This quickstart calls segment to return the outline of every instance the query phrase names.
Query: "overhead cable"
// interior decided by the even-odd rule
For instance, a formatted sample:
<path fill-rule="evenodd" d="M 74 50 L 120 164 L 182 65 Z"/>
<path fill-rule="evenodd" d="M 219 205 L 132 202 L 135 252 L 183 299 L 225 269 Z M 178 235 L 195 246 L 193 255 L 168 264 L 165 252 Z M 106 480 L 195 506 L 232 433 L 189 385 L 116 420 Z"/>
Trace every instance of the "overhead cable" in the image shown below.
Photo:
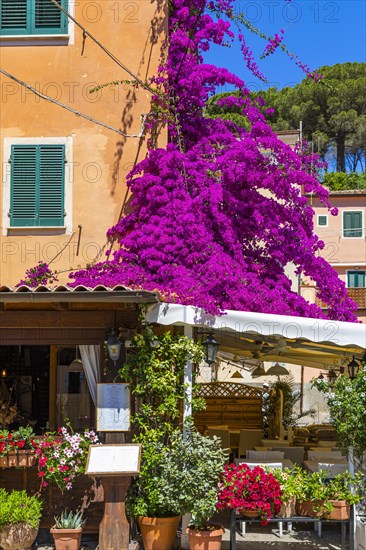
<path fill-rule="evenodd" d="M 145 123 L 147 115 L 141 115 L 141 128 L 139 134 L 127 134 L 118 129 L 87 115 L 82 113 L 59 101 L 54 99 L 53 98 L 42 93 L 30 85 L 4 70 L 0 68 L 0 72 L 6 76 L 19 84 L 29 90 L 37 96 L 45 100 L 55 104 L 78 116 L 103 127 L 113 131 L 124 137 L 129 138 L 136 138 L 140 139 L 143 135 L 145 126 Z"/>

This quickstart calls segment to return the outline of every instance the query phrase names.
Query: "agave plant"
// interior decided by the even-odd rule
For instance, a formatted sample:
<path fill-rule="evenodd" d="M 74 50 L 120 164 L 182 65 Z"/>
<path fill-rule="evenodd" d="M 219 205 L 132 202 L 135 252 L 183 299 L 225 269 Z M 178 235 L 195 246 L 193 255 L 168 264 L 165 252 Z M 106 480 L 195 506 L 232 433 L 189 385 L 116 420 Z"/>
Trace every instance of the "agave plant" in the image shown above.
<path fill-rule="evenodd" d="M 78 529 L 82 528 L 85 523 L 86 519 L 83 518 L 83 511 L 81 510 L 77 512 L 73 512 L 72 510 L 65 509 L 59 516 L 55 517 L 55 527 L 58 529 Z"/>

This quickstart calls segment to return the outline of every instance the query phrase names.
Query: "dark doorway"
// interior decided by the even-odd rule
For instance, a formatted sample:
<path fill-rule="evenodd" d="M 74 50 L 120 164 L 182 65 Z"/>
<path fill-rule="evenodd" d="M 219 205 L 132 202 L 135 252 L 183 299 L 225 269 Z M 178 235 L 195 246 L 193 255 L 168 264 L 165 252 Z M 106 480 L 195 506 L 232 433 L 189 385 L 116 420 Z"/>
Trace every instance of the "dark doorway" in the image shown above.
<path fill-rule="evenodd" d="M 11 423 L 9 428 L 14 429 L 21 425 L 32 425 L 36 433 L 41 434 L 47 426 L 49 415 L 49 386 L 50 352 L 50 346 L 20 346 L 0 346 L 0 353 L 0 399 L 17 406 L 18 413 Z"/>

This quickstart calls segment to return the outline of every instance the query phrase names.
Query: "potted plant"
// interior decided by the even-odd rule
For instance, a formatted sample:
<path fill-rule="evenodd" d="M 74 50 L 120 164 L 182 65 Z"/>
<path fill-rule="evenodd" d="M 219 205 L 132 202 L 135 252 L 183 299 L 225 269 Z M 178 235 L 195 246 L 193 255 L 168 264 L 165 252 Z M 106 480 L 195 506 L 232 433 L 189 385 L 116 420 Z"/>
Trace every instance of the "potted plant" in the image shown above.
<path fill-rule="evenodd" d="M 18 491 L 14 490 L 8 493 L 4 488 L 0 488 L 0 547 L 4 550 L 27 550 L 31 547 L 37 536 L 42 510 L 42 502 L 37 495 L 31 496 L 27 495 L 26 491 Z"/>
<path fill-rule="evenodd" d="M 186 508 L 184 500 L 184 474 L 181 467 L 180 450 L 177 440 L 173 435 L 171 445 L 165 445 L 161 440 L 154 437 L 154 432 L 146 434 L 142 443 L 142 452 L 140 474 L 129 487 L 126 499 L 126 509 L 128 516 L 136 518 L 140 529 L 145 550 L 169 550 L 173 547 L 179 522 L 182 514 Z"/>
<path fill-rule="evenodd" d="M 82 433 L 74 433 L 69 423 L 66 427 L 60 427 L 56 433 L 52 432 L 46 433 L 44 437 L 39 441 L 36 454 L 39 472 L 38 476 L 41 478 L 41 487 L 47 486 L 49 481 L 56 483 L 62 492 L 65 490 L 70 490 L 76 477 L 85 472 L 87 458 L 89 446 L 98 442 L 98 438 L 93 430 L 86 430 Z"/>
<path fill-rule="evenodd" d="M 235 509 L 244 516 L 249 517 L 260 517 L 262 525 L 266 525 L 271 517 L 279 513 L 282 504 L 280 484 L 272 472 L 266 472 L 262 467 L 256 466 L 251 470 L 247 464 L 243 463 L 238 465 L 230 464 L 225 466 L 221 481 L 219 488 L 218 501 L 218 509 Z"/>
<path fill-rule="evenodd" d="M 83 513 L 81 510 L 76 512 L 66 509 L 57 517 L 55 517 L 55 525 L 50 530 L 54 540 L 56 550 L 79 550 L 80 546 L 83 527 L 86 520 L 83 519 Z"/>
<path fill-rule="evenodd" d="M 222 471 L 228 455 L 222 448 L 218 437 L 209 438 L 196 432 L 191 425 L 191 429 L 187 431 L 186 438 L 182 443 L 184 460 L 184 466 L 186 481 L 185 488 L 187 509 L 192 515 L 192 520 L 187 530 L 191 550 L 201 549 L 210 550 L 220 550 L 224 530 L 222 526 L 209 524 L 209 520 L 217 510 L 218 498 L 218 488 Z"/>
<path fill-rule="evenodd" d="M 178 429 L 172 433 L 168 445 L 156 438 L 156 433 L 152 431 L 144 438 L 140 474 L 131 485 L 127 495 L 126 504 L 128 516 L 136 517 L 141 531 L 145 550 L 169 550 L 173 546 L 178 525 L 182 514 L 189 512 L 193 514 L 194 527 L 200 531 L 201 538 L 204 531 L 213 532 L 207 523 L 209 517 L 215 512 L 219 475 L 223 468 L 227 455 L 221 448 L 218 438 L 211 439 L 201 435 L 192 429 L 188 430 L 184 438 Z M 223 532 L 220 527 L 220 536 Z"/>
<path fill-rule="evenodd" d="M 37 443 L 34 439 L 35 435 L 31 426 L 21 427 L 14 431 L 0 430 L 0 467 L 8 468 L 9 467 L 21 467 L 34 466 L 36 459 L 35 450 L 37 447 Z"/>
<path fill-rule="evenodd" d="M 270 470 L 280 484 L 282 504 L 280 510 L 276 515 L 278 517 L 290 517 L 295 515 L 296 511 L 296 499 L 299 493 L 299 488 L 302 485 L 303 471 L 300 467 L 295 467 L 291 468 L 286 468 L 282 469 L 278 468 Z"/>
<path fill-rule="evenodd" d="M 350 505 L 359 503 L 362 497 L 359 491 L 361 480 L 363 476 L 359 473 L 353 476 L 347 472 L 339 474 L 333 479 L 328 480 L 326 471 L 322 470 L 319 472 L 304 474 L 299 490 L 296 506 L 297 513 L 302 516 L 316 517 L 320 517 L 328 519 L 341 520 L 349 519 L 350 515 Z"/>

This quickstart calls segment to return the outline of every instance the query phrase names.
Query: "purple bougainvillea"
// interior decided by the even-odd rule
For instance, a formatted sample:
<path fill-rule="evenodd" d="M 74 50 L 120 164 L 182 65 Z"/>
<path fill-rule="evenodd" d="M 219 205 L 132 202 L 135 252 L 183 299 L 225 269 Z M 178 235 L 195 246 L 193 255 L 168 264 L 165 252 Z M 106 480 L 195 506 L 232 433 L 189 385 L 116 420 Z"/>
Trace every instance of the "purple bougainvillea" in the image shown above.
<path fill-rule="evenodd" d="M 259 102 L 251 100 L 243 81 L 228 70 L 204 63 L 202 55 L 212 43 L 224 45 L 238 37 L 248 67 L 261 76 L 241 29 L 233 17 L 233 0 L 172 0 L 169 24 L 169 36 L 158 73 L 153 80 L 157 89 L 147 126 L 153 138 L 161 122 L 168 123 L 170 140 L 165 148 L 151 148 L 148 156 L 130 171 L 127 181 L 133 197 L 130 212 L 107 232 L 117 246 L 104 262 L 71 274 L 71 285 L 83 284 L 90 287 L 100 284 L 111 286 L 118 284 L 159 292 L 166 300 L 199 306 L 213 313 L 229 309 L 318 317 L 326 316 L 316 304 L 310 304 L 293 290 L 284 270 L 289 263 L 295 264 L 298 274 L 309 276 L 316 282 L 318 295 L 328 306 L 326 315 L 333 319 L 355 321 L 355 305 L 347 296 L 345 286 L 336 273 L 318 253 L 324 245 L 314 233 L 314 212 L 303 195 L 311 192 L 330 208 L 327 191 L 320 185 L 315 174 L 321 163 L 304 147 L 295 151 L 278 139 L 261 114 Z M 229 106 L 239 107 L 248 122 L 248 129 L 243 129 L 228 121 L 204 118 L 204 105 L 217 86 L 234 85 L 240 92 L 238 97 L 226 97 L 223 101 Z M 283 35 L 274 35 L 267 52 L 281 44 Z M 313 74 L 304 66 L 307 74 Z"/>

